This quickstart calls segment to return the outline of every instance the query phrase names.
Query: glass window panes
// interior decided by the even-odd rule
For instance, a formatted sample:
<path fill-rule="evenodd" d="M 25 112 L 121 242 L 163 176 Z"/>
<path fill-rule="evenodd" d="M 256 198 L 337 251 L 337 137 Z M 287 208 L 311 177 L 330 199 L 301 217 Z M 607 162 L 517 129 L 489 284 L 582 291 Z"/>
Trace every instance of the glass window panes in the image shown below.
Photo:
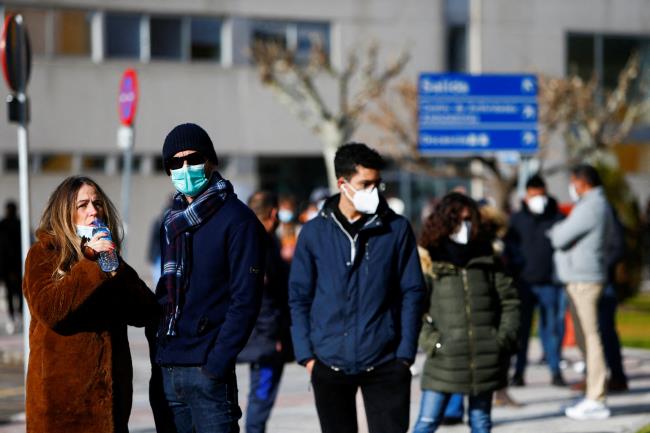
<path fill-rule="evenodd" d="M 90 55 L 90 13 L 86 11 L 76 10 L 56 10 L 53 15 L 54 23 L 54 27 L 55 53 L 59 55 L 86 56 Z"/>
<path fill-rule="evenodd" d="M 287 23 L 276 21 L 254 21 L 252 24 L 252 39 L 253 43 L 257 42 L 276 43 L 283 47 L 287 47 Z"/>
<path fill-rule="evenodd" d="M 449 72 L 464 72 L 466 69 L 467 47 L 467 35 L 465 26 L 452 26 L 448 28 L 447 36 L 448 34 L 447 43 L 447 64 Z"/>
<path fill-rule="evenodd" d="M 87 171 L 104 171 L 106 161 L 106 157 L 102 155 L 84 155 L 82 158 L 82 170 Z"/>
<path fill-rule="evenodd" d="M 297 23 L 297 34 L 296 59 L 299 61 L 308 61 L 313 43 L 320 43 L 323 47 L 326 53 L 329 53 L 330 33 L 329 25 L 325 23 Z"/>
<path fill-rule="evenodd" d="M 221 57 L 221 24 L 220 20 L 211 18 L 199 18 L 195 17 L 191 19 L 191 48 L 190 46 L 191 59 L 196 60 L 212 60 L 219 61 Z"/>
<path fill-rule="evenodd" d="M 140 39 L 141 19 L 141 15 L 108 13 L 105 18 L 105 29 L 106 57 L 122 58 L 140 58 Z"/>
<path fill-rule="evenodd" d="M 142 164 L 142 155 L 133 155 L 131 162 L 131 166 L 132 172 L 136 173 L 140 171 L 140 168 Z M 118 157 L 118 169 L 121 173 L 123 170 L 124 164 L 124 160 L 121 156 L 119 159 Z"/>
<path fill-rule="evenodd" d="M 17 172 L 19 168 L 19 164 L 18 157 L 16 154 L 9 154 L 4 156 L 4 168 L 6 171 L 13 172 Z"/>
<path fill-rule="evenodd" d="M 618 76 L 628 62 L 631 56 L 640 49 L 643 42 L 642 38 L 622 37 L 611 37 L 605 36 L 603 39 L 603 57 L 604 61 L 603 68 L 603 84 L 605 88 L 616 88 L 618 81 Z"/>
<path fill-rule="evenodd" d="M 66 154 L 44 154 L 41 159 L 40 167 L 42 172 L 67 172 L 71 170 L 72 166 L 72 155 Z"/>
<path fill-rule="evenodd" d="M 150 33 L 151 57 L 155 59 L 181 59 L 182 55 L 182 36 L 181 34 L 182 22 L 180 18 L 166 17 L 152 17 L 150 21 Z"/>
<path fill-rule="evenodd" d="M 585 35 L 571 34 L 568 36 L 567 61 L 568 73 L 572 75 L 575 74 L 586 80 L 590 79 L 594 71 L 595 64 L 594 55 L 594 35 Z"/>

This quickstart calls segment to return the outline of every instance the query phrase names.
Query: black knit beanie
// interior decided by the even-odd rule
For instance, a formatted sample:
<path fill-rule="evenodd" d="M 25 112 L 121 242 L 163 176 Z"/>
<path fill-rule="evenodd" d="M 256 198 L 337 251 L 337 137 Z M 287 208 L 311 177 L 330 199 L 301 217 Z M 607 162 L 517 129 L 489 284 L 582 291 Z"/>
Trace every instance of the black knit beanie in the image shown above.
<path fill-rule="evenodd" d="M 206 131 L 198 125 L 191 123 L 185 123 L 177 126 L 171 130 L 165 139 L 162 152 L 164 170 L 169 174 L 169 169 L 167 166 L 167 161 L 179 152 L 190 150 L 194 150 L 202 154 L 216 166 L 219 162 L 212 142 Z"/>

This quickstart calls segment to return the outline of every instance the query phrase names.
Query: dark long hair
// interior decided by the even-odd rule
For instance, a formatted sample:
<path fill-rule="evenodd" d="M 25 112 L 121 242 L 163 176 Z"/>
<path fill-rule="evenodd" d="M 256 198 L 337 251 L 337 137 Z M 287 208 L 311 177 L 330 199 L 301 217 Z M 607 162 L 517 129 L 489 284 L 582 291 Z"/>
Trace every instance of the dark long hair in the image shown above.
<path fill-rule="evenodd" d="M 475 201 L 463 194 L 456 192 L 452 192 L 443 197 L 441 201 L 435 206 L 434 211 L 425 219 L 419 241 L 421 246 L 430 250 L 439 247 L 442 241 L 447 238 L 456 231 L 461 221 L 461 215 L 464 209 L 468 209 L 470 214 L 471 227 L 470 240 L 476 239 L 478 235 L 481 219 L 479 210 Z"/>

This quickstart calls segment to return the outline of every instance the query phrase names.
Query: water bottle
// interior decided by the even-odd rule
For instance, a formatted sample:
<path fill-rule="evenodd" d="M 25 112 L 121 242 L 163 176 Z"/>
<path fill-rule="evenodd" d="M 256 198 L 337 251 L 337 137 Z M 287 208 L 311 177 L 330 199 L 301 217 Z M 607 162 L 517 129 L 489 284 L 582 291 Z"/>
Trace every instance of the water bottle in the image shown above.
<path fill-rule="evenodd" d="M 119 259 L 116 250 L 112 250 L 110 251 L 104 251 L 99 253 L 99 257 L 98 261 L 101 269 L 105 272 L 111 272 L 116 270 L 119 265 Z M 94 227 L 92 232 L 93 236 L 97 233 L 103 232 L 108 234 L 106 236 L 101 239 L 112 241 L 111 233 L 108 228 L 103 221 L 99 219 L 95 219 L 94 223 Z"/>

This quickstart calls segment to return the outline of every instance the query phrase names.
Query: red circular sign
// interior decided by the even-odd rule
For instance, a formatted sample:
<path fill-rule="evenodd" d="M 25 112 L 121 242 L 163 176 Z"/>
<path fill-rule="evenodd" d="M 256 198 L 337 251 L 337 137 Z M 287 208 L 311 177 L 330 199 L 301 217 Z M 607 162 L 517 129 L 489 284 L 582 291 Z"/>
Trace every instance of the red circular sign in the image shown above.
<path fill-rule="evenodd" d="M 118 108 L 121 123 L 126 126 L 132 126 L 135 116 L 138 98 L 138 84 L 136 71 L 133 69 L 127 69 L 122 76 L 119 89 Z"/>

